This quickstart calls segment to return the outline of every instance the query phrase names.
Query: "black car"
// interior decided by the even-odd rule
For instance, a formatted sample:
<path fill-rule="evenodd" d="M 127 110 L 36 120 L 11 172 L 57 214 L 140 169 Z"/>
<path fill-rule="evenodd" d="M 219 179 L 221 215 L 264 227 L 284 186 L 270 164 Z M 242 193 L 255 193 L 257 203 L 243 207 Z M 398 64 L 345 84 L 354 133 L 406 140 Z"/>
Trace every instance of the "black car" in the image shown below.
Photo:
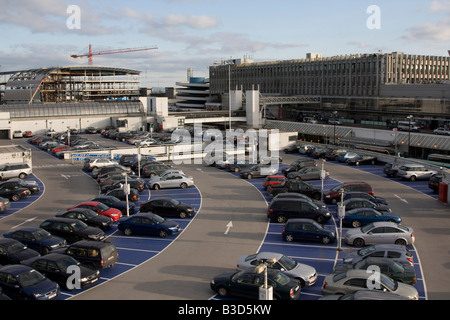
<path fill-rule="evenodd" d="M 284 148 L 284 153 L 288 154 L 291 153 L 298 153 L 299 149 L 299 145 L 298 147 L 297 143 L 293 143 L 291 144 L 290 144 Z"/>
<path fill-rule="evenodd" d="M 369 164 L 374 165 L 377 163 L 377 159 L 375 156 L 367 155 L 358 155 L 355 157 L 351 158 L 346 161 L 349 165 L 354 165 L 356 166 L 361 165 L 365 165 Z"/>
<path fill-rule="evenodd" d="M 4 265 L 13 264 L 19 264 L 27 260 L 41 255 L 35 250 L 29 248 L 21 242 L 14 239 L 2 238 L 4 239 L 0 239 L 0 264 Z"/>
<path fill-rule="evenodd" d="M 120 173 L 124 172 L 129 173 L 129 174 L 133 172 L 128 168 L 120 165 L 111 165 L 103 167 L 102 167 L 97 170 L 94 170 L 92 173 L 92 177 L 95 179 L 105 174 L 113 172 L 117 172 Z"/>
<path fill-rule="evenodd" d="M 130 186 L 130 187 L 135 189 L 139 191 L 140 192 L 144 190 L 145 186 L 145 182 L 141 179 L 127 179 L 126 181 Z M 101 189 L 102 194 L 103 193 L 107 193 L 108 191 L 116 189 L 121 188 L 125 185 L 125 179 L 120 179 L 122 180 L 117 181 L 112 184 L 103 186 Z"/>
<path fill-rule="evenodd" d="M 82 240 L 93 240 L 100 241 L 104 240 L 105 236 L 104 232 L 100 229 L 95 227 L 91 227 L 86 224 L 78 219 L 74 219 L 58 217 L 54 217 L 48 219 L 41 223 L 40 227 L 46 230 L 55 236 L 59 236 L 67 240 L 67 242 L 72 243 Z"/>
<path fill-rule="evenodd" d="M 14 239 L 21 242 L 28 247 L 38 252 L 43 255 L 48 254 L 52 250 L 62 247 L 66 246 L 67 243 L 66 240 L 60 237 L 54 236 L 47 231 L 43 229 L 35 227 L 23 227 L 23 228 L 8 232 L 3 235 L 5 238 Z"/>
<path fill-rule="evenodd" d="M 394 163 L 386 163 L 384 167 L 383 168 L 383 172 L 386 176 L 391 177 L 396 177 L 398 169 L 399 169 L 399 165 Z"/>
<path fill-rule="evenodd" d="M 210 285 L 212 290 L 222 297 L 226 297 L 230 296 L 248 299 L 253 299 L 257 300 L 259 297 L 259 291 L 261 287 L 265 282 L 265 277 L 264 272 L 260 273 L 256 272 L 254 267 L 245 270 L 226 272 L 216 276 L 211 280 Z M 277 300 L 297 300 L 301 291 L 300 281 L 284 274 L 279 270 L 267 268 L 267 275 L 268 285 L 272 286 L 273 290 L 273 298 Z"/>
<path fill-rule="evenodd" d="M 15 186 L 11 187 L 9 186 L 1 186 L 0 184 L 0 197 L 9 199 L 11 201 L 18 201 L 23 198 L 28 196 L 32 194 L 31 193 L 28 188 L 19 187 Z"/>
<path fill-rule="evenodd" d="M 60 217 L 80 220 L 89 226 L 95 227 L 99 228 L 103 230 L 109 230 L 113 225 L 113 220 L 109 217 L 104 215 L 100 215 L 94 211 L 90 209 L 84 208 L 74 208 L 62 213 L 56 214 L 56 217 Z"/>
<path fill-rule="evenodd" d="M 87 240 L 82 240 L 69 245 L 68 247 L 56 250 L 55 253 L 60 253 L 68 255 L 80 262 L 85 266 L 89 267 L 93 269 L 101 269 L 112 268 L 119 259 L 119 257 L 117 249 L 113 243 Z"/>
<path fill-rule="evenodd" d="M 318 187 L 312 185 L 307 182 L 301 180 L 297 180 L 293 179 L 294 180 L 289 180 L 279 185 L 272 185 L 267 188 L 267 191 L 270 195 L 275 196 L 280 193 L 289 192 L 301 193 L 313 199 L 317 200 L 321 199 L 322 190 Z"/>
<path fill-rule="evenodd" d="M 79 261 L 68 255 L 56 253 L 51 253 L 44 256 L 28 260 L 25 265 L 29 266 L 38 271 L 49 279 L 57 283 L 62 287 L 70 291 L 76 289 L 80 289 L 91 285 L 97 282 L 100 278 L 100 273 L 98 270 L 92 269 L 82 265 Z M 78 272 L 78 278 L 73 276 L 75 271 Z"/>
<path fill-rule="evenodd" d="M 432 176 L 431 176 L 428 181 L 428 186 L 434 193 L 438 193 L 439 191 L 439 185 L 442 181 L 443 177 L 442 175 L 437 174 Z"/>
<path fill-rule="evenodd" d="M 193 216 L 195 213 L 195 208 L 190 205 L 171 198 L 160 198 L 148 201 L 141 204 L 140 209 L 141 212 L 151 212 L 163 217 L 174 217 L 185 218 Z"/>
<path fill-rule="evenodd" d="M 353 198 L 360 198 L 367 199 L 377 204 L 379 204 L 388 205 L 388 204 L 385 198 L 377 196 L 372 195 L 365 192 L 358 192 L 354 191 L 356 192 L 345 192 L 344 195 L 344 201 Z"/>
<path fill-rule="evenodd" d="M 346 211 L 358 208 L 371 208 L 381 212 L 391 212 L 391 211 L 390 207 L 384 204 L 378 204 L 364 198 L 349 198 L 351 199 L 344 200 L 343 204 L 345 205 Z"/>
<path fill-rule="evenodd" d="M 13 178 L 1 183 L 0 182 L 0 186 L 5 186 L 11 188 L 16 188 L 14 187 L 20 188 L 24 188 L 28 189 L 31 193 L 32 194 L 38 193 L 40 190 L 40 188 L 36 181 L 32 180 L 25 180 L 18 178 Z"/>
<path fill-rule="evenodd" d="M 123 213 L 121 214 L 127 214 L 127 205 L 126 201 L 120 200 L 119 198 L 112 196 L 104 195 L 100 195 L 90 201 L 97 201 L 102 203 L 110 207 L 118 209 Z M 129 214 L 134 214 L 136 210 L 136 206 L 134 202 L 129 201 L 128 203 L 129 211 L 128 209 Z"/>
<path fill-rule="evenodd" d="M 305 199 L 295 198 L 282 198 L 271 202 L 268 207 L 267 214 L 269 220 L 278 222 L 279 223 L 285 223 L 288 219 L 297 218 L 307 218 L 312 219 L 316 221 L 321 224 L 327 221 L 331 218 L 331 214 L 328 209 L 323 208 L 316 205 L 310 201 Z"/>
<path fill-rule="evenodd" d="M 283 173 L 286 177 L 288 173 L 295 171 L 297 171 L 305 167 L 308 167 L 317 166 L 315 160 L 305 158 L 301 158 L 291 163 L 289 166 L 282 169 L 282 175 Z"/>
<path fill-rule="evenodd" d="M 112 196 L 117 198 L 122 201 L 126 201 L 127 197 L 128 197 L 129 202 L 137 203 L 140 199 L 140 196 L 138 190 L 133 188 L 130 188 L 130 193 L 127 195 L 124 191 L 123 189 L 114 189 L 109 191 L 104 195 L 108 196 Z"/>

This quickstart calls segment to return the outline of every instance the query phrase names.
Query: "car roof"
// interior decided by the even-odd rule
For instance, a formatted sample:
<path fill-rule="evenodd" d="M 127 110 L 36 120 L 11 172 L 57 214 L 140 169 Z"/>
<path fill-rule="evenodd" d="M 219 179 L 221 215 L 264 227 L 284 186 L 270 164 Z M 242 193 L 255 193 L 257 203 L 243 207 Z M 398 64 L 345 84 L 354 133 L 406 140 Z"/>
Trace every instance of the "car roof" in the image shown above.
<path fill-rule="evenodd" d="M 0 271 L 9 273 L 13 275 L 17 275 L 27 271 L 33 270 L 34 269 L 30 267 L 25 265 L 19 264 L 15 264 L 13 265 L 7 265 L 0 268 Z"/>
<path fill-rule="evenodd" d="M 36 227 L 23 227 L 19 229 L 12 230 L 9 232 L 7 233 L 14 233 L 12 232 L 22 231 L 33 232 L 39 230 L 43 230 L 42 228 Z"/>
<path fill-rule="evenodd" d="M 45 220 L 45 221 L 49 221 L 56 222 L 54 221 L 67 222 L 77 222 L 81 220 L 76 219 L 61 217 L 53 216 L 55 217 L 51 217 Z"/>
<path fill-rule="evenodd" d="M 315 220 L 307 218 L 292 218 L 294 219 L 289 219 L 286 223 L 302 222 L 315 222 Z"/>
<path fill-rule="evenodd" d="M 39 256 L 35 258 L 36 260 L 41 259 L 43 259 L 53 261 L 58 261 L 61 259 L 65 259 L 69 257 L 68 255 L 60 253 L 55 253 L 49 252 L 51 253 L 41 256 Z"/>
<path fill-rule="evenodd" d="M 260 252 L 255 256 L 260 259 L 264 259 L 275 258 L 277 260 L 279 260 L 284 254 L 273 252 Z"/>
<path fill-rule="evenodd" d="M 77 246 L 84 247 L 94 247 L 96 248 L 108 246 L 115 246 L 113 243 L 105 241 L 84 240 L 79 240 L 81 241 L 78 241 L 69 245 L 69 247 Z"/>
<path fill-rule="evenodd" d="M 87 201 L 83 202 L 77 205 L 77 206 L 84 205 L 90 205 L 95 206 L 99 204 L 101 202 L 97 201 Z"/>
<path fill-rule="evenodd" d="M 5 244 L 12 243 L 21 242 L 19 241 L 14 239 L 8 238 L 0 238 L 0 244 Z"/>

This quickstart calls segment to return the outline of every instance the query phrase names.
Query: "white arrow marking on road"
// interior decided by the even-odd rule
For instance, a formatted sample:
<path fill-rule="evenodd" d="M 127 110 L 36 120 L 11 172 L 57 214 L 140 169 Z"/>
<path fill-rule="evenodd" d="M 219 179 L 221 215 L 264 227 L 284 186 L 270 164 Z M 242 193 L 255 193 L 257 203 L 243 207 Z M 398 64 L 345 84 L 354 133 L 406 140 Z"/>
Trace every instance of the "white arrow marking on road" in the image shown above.
<path fill-rule="evenodd" d="M 409 203 L 408 202 L 407 200 L 402 198 L 395 194 L 393 195 L 397 197 L 397 198 L 405 203 Z"/>
<path fill-rule="evenodd" d="M 34 217 L 34 218 L 29 219 L 20 224 L 16 225 L 17 226 L 12 227 L 12 229 L 16 228 L 26 223 L 31 222 L 37 218 L 38 217 Z"/>
<path fill-rule="evenodd" d="M 226 228 L 227 226 L 227 228 L 224 234 L 227 235 L 231 227 L 233 227 L 232 221 L 231 221 L 227 224 Z"/>

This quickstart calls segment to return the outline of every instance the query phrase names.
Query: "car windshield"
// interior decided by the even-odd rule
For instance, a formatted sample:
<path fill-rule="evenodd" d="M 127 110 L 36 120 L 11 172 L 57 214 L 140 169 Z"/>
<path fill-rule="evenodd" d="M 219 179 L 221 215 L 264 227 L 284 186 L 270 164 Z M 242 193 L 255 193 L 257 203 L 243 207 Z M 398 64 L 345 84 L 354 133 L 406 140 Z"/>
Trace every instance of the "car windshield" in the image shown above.
<path fill-rule="evenodd" d="M 73 230 L 77 231 L 85 229 L 87 226 L 86 224 L 81 221 L 74 221 L 74 222 L 70 224 L 73 229 Z"/>
<path fill-rule="evenodd" d="M 106 205 L 102 203 L 99 203 L 96 207 L 102 211 L 105 211 L 109 209 L 110 208 Z"/>
<path fill-rule="evenodd" d="M 40 283 L 46 279 L 42 274 L 35 270 L 31 270 L 20 274 L 17 278 L 18 281 L 21 286 L 25 288 L 28 287 L 35 285 Z"/>
<path fill-rule="evenodd" d="M 284 274 L 280 272 L 277 272 L 275 276 L 274 276 L 272 280 L 279 284 L 283 286 L 288 284 L 290 282 L 291 278 Z"/>
<path fill-rule="evenodd" d="M 33 232 L 32 234 L 36 240 L 41 240 L 46 239 L 52 236 L 51 235 L 47 230 L 41 229 Z"/>
<path fill-rule="evenodd" d="M 60 270 L 65 272 L 70 266 L 79 266 L 81 263 L 73 258 L 68 256 L 66 258 L 59 260 L 56 262 Z"/>
<path fill-rule="evenodd" d="M 175 199 L 171 199 L 170 201 L 173 205 L 177 206 L 181 203 L 179 201 Z"/>
<path fill-rule="evenodd" d="M 380 274 L 380 279 L 382 284 L 390 290 L 391 292 L 396 290 L 398 286 L 398 282 L 395 280 L 383 274 Z"/>
<path fill-rule="evenodd" d="M 98 216 L 98 214 L 91 210 L 87 210 L 83 212 L 86 217 L 89 218 L 93 218 L 97 216 Z"/>
<path fill-rule="evenodd" d="M 366 233 L 372 229 L 373 229 L 374 225 L 373 223 L 369 223 L 371 224 L 367 224 L 367 225 L 362 227 L 361 230 L 361 232 Z"/>
<path fill-rule="evenodd" d="M 292 259 L 288 257 L 283 255 L 279 260 L 278 262 L 287 270 L 291 270 L 296 267 L 297 263 Z"/>
<path fill-rule="evenodd" d="M 371 246 L 358 250 L 358 255 L 363 256 L 364 256 L 376 250 L 374 246 Z"/>
<path fill-rule="evenodd" d="M 10 244 L 6 247 L 6 252 L 9 254 L 14 254 L 21 251 L 25 250 L 27 247 L 21 243 L 19 242 L 15 242 Z"/>
<path fill-rule="evenodd" d="M 160 224 L 164 222 L 166 220 L 160 216 L 156 215 L 154 215 L 153 219 L 152 219 L 155 223 Z"/>

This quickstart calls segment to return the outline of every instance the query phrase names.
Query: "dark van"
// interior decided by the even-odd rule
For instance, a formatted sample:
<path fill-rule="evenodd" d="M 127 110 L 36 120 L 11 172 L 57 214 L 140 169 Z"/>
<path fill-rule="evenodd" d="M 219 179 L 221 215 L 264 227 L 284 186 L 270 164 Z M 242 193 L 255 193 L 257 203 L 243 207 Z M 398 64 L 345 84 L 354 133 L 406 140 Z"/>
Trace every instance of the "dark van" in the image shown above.
<path fill-rule="evenodd" d="M 72 244 L 66 248 L 57 250 L 58 253 L 63 253 L 71 256 L 75 259 L 79 261 L 84 265 L 96 269 L 100 269 L 109 268 L 113 267 L 119 258 L 117 249 L 113 243 L 87 240 L 83 240 Z"/>
<path fill-rule="evenodd" d="M 275 221 L 279 223 L 285 223 L 288 219 L 297 218 L 309 218 L 314 220 L 320 223 L 327 221 L 332 217 L 328 209 L 320 207 L 315 204 L 311 201 L 305 199 L 297 198 L 283 198 L 272 201 L 268 208 L 267 215 L 271 221 Z"/>

